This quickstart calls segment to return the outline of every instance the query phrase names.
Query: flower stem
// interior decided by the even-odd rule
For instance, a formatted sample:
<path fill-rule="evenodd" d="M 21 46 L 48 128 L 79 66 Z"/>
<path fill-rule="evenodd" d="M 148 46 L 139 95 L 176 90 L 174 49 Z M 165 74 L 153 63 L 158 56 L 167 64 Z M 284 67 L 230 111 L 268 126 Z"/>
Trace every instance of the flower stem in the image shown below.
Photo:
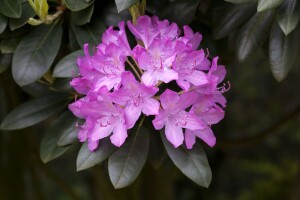
<path fill-rule="evenodd" d="M 141 80 L 141 76 L 140 75 L 132 63 L 127 59 L 127 62 L 130 66 L 136 75 L 139 79 L 140 80 Z"/>
<path fill-rule="evenodd" d="M 134 57 L 131 56 L 131 57 L 138 69 L 141 74 L 143 74 L 143 72 L 141 68 L 139 66 L 137 62 L 134 58 Z"/>

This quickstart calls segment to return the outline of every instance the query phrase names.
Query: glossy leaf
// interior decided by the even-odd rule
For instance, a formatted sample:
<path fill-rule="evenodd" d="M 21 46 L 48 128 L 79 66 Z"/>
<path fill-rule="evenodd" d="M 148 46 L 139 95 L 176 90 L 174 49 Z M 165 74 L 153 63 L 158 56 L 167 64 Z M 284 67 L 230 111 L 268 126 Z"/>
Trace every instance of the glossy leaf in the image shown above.
<path fill-rule="evenodd" d="M 78 129 L 76 126 L 79 121 L 79 119 L 75 117 L 74 116 L 70 111 L 65 111 L 64 116 L 61 118 L 62 122 L 60 127 L 59 125 L 59 130 L 57 130 L 61 133 L 59 138 L 57 142 L 57 146 L 66 146 L 71 144 L 76 141 L 77 141 L 77 137 Z"/>
<path fill-rule="evenodd" d="M 35 82 L 21 87 L 23 91 L 24 91 L 28 94 L 34 97 L 41 97 L 47 95 L 55 94 L 56 93 L 52 90 L 48 88 L 51 87 L 45 83 L 39 82 Z"/>
<path fill-rule="evenodd" d="M 41 78 L 48 70 L 52 64 L 58 52 L 61 43 L 62 35 L 62 27 L 59 25 L 54 23 L 50 25 L 39 25 L 36 29 L 25 36 L 18 46 L 16 50 L 13 58 L 12 69 L 13 76 L 16 82 L 21 86 L 29 84 Z"/>
<path fill-rule="evenodd" d="M 173 162 L 180 171 L 190 179 L 199 185 L 207 188 L 209 186 L 212 179 L 212 173 L 208 162 L 207 157 L 203 149 L 200 145 L 199 143 L 196 143 L 193 148 L 193 149 L 188 150 L 184 147 L 182 147 L 174 148 L 172 144 L 168 141 L 167 140 L 164 133 L 161 133 L 162 138 L 163 142 L 168 154 Z"/>
<path fill-rule="evenodd" d="M 0 0 L 0 13 L 1 13 L 8 17 L 13 18 L 19 18 L 21 15 L 22 10 L 21 6 L 21 2 L 18 0 Z"/>
<path fill-rule="evenodd" d="M 198 5 L 200 0 L 179 0 L 171 2 L 168 6 L 167 5 L 164 9 L 161 14 L 163 18 L 166 18 L 177 23 L 179 25 L 184 25 L 189 24 L 191 23 L 193 19 Z"/>
<path fill-rule="evenodd" d="M 5 29 L 7 25 L 7 21 L 8 21 L 7 17 L 6 17 L 0 13 L 0 33 L 2 33 Z"/>
<path fill-rule="evenodd" d="M 61 92 L 74 92 L 74 88 L 70 85 L 70 80 L 71 82 L 72 78 L 55 78 L 55 80 L 52 86 L 53 89 Z"/>
<path fill-rule="evenodd" d="M 125 187 L 129 185 L 136 179 L 143 167 L 146 161 L 148 152 L 149 144 L 149 136 L 147 131 L 144 127 L 140 127 L 136 132 L 137 133 L 132 132 L 126 142 L 116 151 L 114 153 L 109 159 L 108 165 L 109 175 L 111 181 L 113 185 L 116 189 Z"/>
<path fill-rule="evenodd" d="M 72 28 L 75 34 L 76 38 L 78 42 L 81 47 L 86 43 L 88 43 L 90 48 L 94 48 L 92 47 L 95 46 L 100 43 L 102 34 L 105 29 L 105 25 L 99 20 L 98 20 L 82 26 L 79 26 L 73 25 Z"/>
<path fill-rule="evenodd" d="M 73 23 L 77 25 L 83 25 L 90 22 L 93 12 L 94 8 L 94 5 L 92 5 L 90 6 L 85 9 L 75 12 L 71 12 L 71 18 Z"/>
<path fill-rule="evenodd" d="M 139 0 L 115 0 L 115 2 L 118 12 L 120 12 L 124 10 L 129 8 L 135 4 L 139 2 Z"/>
<path fill-rule="evenodd" d="M 300 29 L 299 27 L 287 36 L 283 33 L 279 26 L 275 23 L 272 28 L 271 34 L 270 35 L 269 52 L 269 56 L 271 67 L 272 72 L 277 81 L 282 81 L 286 76 L 290 70 L 295 61 L 296 57 L 298 56 L 300 39 L 299 41 Z"/>
<path fill-rule="evenodd" d="M 84 55 L 83 51 L 82 50 L 78 50 L 66 56 L 61 60 L 58 63 L 55 67 L 53 73 L 53 77 L 73 77 L 77 75 L 78 73 L 78 68 L 76 63 L 78 57 Z"/>
<path fill-rule="evenodd" d="M 213 28 L 213 35 L 214 39 L 220 39 L 227 36 L 242 25 L 247 20 L 256 12 L 256 5 L 254 4 L 246 4 L 244 5 L 230 5 L 224 8 L 222 7 L 221 6 L 220 11 L 216 11 L 217 15 L 218 15 L 214 21 L 215 21 Z"/>
<path fill-rule="evenodd" d="M 117 148 L 111 143 L 109 138 L 108 137 L 101 140 L 98 147 L 95 151 L 91 152 L 88 148 L 88 147 L 87 143 L 84 143 L 81 148 L 78 154 L 77 159 L 77 171 L 79 171 L 87 169 L 99 164 L 108 158 Z"/>
<path fill-rule="evenodd" d="M 34 11 L 28 3 L 26 2 L 27 3 L 22 3 L 22 13 L 20 17 L 21 18 L 10 18 L 9 21 L 9 27 L 12 31 L 26 24 L 29 18 L 36 16 Z"/>
<path fill-rule="evenodd" d="M 277 14 L 277 20 L 281 28 L 285 34 L 286 35 L 287 35 L 296 28 L 297 24 L 299 23 L 300 13 L 300 2 L 296 0 L 286 0 L 288 1 L 284 1 L 279 8 Z"/>
<path fill-rule="evenodd" d="M 124 21 L 131 20 L 131 17 L 127 9 L 120 12 L 118 12 L 116 7 L 115 4 L 108 4 L 103 11 L 101 18 L 105 24 L 105 25 L 110 26 L 118 26 L 118 24 L 120 21 Z"/>
<path fill-rule="evenodd" d="M 65 122 L 65 121 L 70 115 L 70 111 L 65 111 L 67 112 L 62 113 L 53 123 L 44 136 L 41 142 L 40 151 L 40 157 L 43 162 L 46 163 L 58 157 L 64 153 L 68 150 L 70 146 L 66 146 L 60 147 L 62 146 L 57 146 L 57 143 L 59 139 L 66 129 Z"/>
<path fill-rule="evenodd" d="M 242 4 L 251 3 L 255 3 L 259 0 L 224 0 L 224 1 L 237 4 Z"/>
<path fill-rule="evenodd" d="M 164 160 L 166 156 L 165 150 L 160 137 L 159 132 L 158 133 L 157 131 L 150 134 L 150 146 L 148 158 L 148 162 L 154 167 L 152 168 L 159 169 L 163 163 Z"/>
<path fill-rule="evenodd" d="M 86 8 L 93 3 L 93 1 L 77 0 L 65 0 L 65 3 L 68 8 L 72 11 L 78 11 L 82 10 Z"/>
<path fill-rule="evenodd" d="M 236 46 L 237 52 L 237 57 L 239 61 L 243 61 L 249 56 L 255 52 L 264 42 L 267 38 L 269 34 L 270 29 L 273 18 L 273 12 L 271 11 L 264 11 L 266 12 L 261 12 L 257 13 L 239 30 L 237 40 L 237 48 Z"/>
<path fill-rule="evenodd" d="M 66 96 L 61 94 L 55 94 L 57 95 L 45 96 L 41 97 L 27 102 L 23 104 L 22 104 L 10 112 L 1 123 L 1 129 L 6 130 L 13 130 L 20 129 L 34 125 L 44 120 L 61 110 L 66 104 Z"/>
<path fill-rule="evenodd" d="M 284 0 L 259 0 L 258 2 L 257 11 L 260 12 L 271 9 L 278 7 L 283 1 Z"/>

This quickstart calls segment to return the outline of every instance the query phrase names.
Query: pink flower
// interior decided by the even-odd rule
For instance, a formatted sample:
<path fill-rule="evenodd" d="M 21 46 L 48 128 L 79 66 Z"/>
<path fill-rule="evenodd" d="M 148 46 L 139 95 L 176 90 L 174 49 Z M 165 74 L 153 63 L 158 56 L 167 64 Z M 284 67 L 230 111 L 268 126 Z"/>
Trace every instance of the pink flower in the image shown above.
<path fill-rule="evenodd" d="M 142 84 L 135 80 L 134 76 L 129 72 L 124 72 L 122 75 L 122 87 L 117 91 L 112 94 L 113 100 L 116 103 L 120 105 L 125 106 L 125 118 L 128 125 L 128 128 L 132 128 L 140 116 L 142 111 L 146 116 L 158 114 L 159 108 L 159 102 L 152 97 L 158 92 L 158 88 L 153 86 L 147 86 Z"/>
<path fill-rule="evenodd" d="M 197 95 L 191 92 L 187 93 L 183 93 L 180 97 L 176 92 L 167 89 L 160 97 L 162 108 L 158 114 L 153 121 L 153 124 L 156 130 L 159 130 L 165 127 L 165 133 L 168 140 L 173 144 L 175 148 L 179 146 L 183 143 L 184 138 L 182 129 L 184 128 L 192 130 L 204 129 L 205 127 L 204 123 L 197 117 L 193 113 L 189 113 L 185 111 L 188 107 L 192 105 L 197 99 Z"/>
<path fill-rule="evenodd" d="M 225 77 L 226 72 L 224 67 L 217 64 L 218 57 L 214 58 L 211 63 L 202 50 L 197 50 L 203 35 L 197 32 L 194 33 L 190 27 L 184 25 L 183 30 L 184 34 L 180 37 L 180 30 L 177 25 L 166 20 L 161 21 L 157 17 L 140 16 L 135 24 L 128 22 L 128 28 L 137 40 L 136 46 L 131 49 L 127 40 L 125 28 L 125 22 L 120 22 L 117 30 L 110 26 L 102 35 L 102 42 L 97 47 L 93 54 L 89 53 L 88 44 L 84 45 L 85 56 L 78 58 L 79 76 L 72 79 L 71 84 L 76 91 L 84 96 L 69 105 L 69 109 L 78 117 L 86 121 L 82 125 L 78 125 L 79 132 L 78 137 L 81 142 L 87 141 L 89 149 L 93 152 L 98 146 L 99 140 L 109 136 L 114 145 L 119 147 L 124 143 L 127 137 L 127 130 L 133 128 L 143 113 L 145 117 L 152 115 L 156 117 L 152 122 L 156 131 L 164 128 L 167 139 L 176 147 L 180 146 L 185 139 L 186 148 L 192 148 L 198 137 L 211 146 L 215 145 L 216 139 L 210 126 L 217 123 L 224 117 L 223 109 L 226 105 L 226 100 L 222 93 L 228 90 L 224 86 L 218 87 Z M 179 92 L 172 91 L 169 86 L 178 90 L 183 89 Z M 159 91 L 159 87 L 165 89 L 163 93 Z"/>
<path fill-rule="evenodd" d="M 173 80 L 178 80 L 178 73 L 171 69 L 172 64 L 176 57 L 176 53 L 172 46 L 172 41 L 168 40 L 166 41 L 162 41 L 156 38 L 151 44 L 147 50 L 142 48 L 143 47 L 138 46 L 133 50 L 133 54 L 135 58 L 136 58 L 141 69 L 145 70 L 142 76 L 142 82 L 146 85 L 156 85 L 160 81 L 167 83 Z"/>

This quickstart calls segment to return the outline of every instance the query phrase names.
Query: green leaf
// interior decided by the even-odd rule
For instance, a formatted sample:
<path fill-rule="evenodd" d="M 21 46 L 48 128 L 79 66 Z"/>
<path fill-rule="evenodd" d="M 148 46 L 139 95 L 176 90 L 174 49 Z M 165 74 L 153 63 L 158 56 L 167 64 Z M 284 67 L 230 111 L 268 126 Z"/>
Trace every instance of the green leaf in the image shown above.
<path fill-rule="evenodd" d="M 135 4 L 139 2 L 139 0 L 115 0 L 115 2 L 118 12 L 120 12 L 124 10 L 129 8 Z"/>
<path fill-rule="evenodd" d="M 148 162 L 154 167 L 152 168 L 159 169 L 163 163 L 164 160 L 166 156 L 165 150 L 162 143 L 159 132 L 156 131 L 150 134 L 150 146 L 148 158 Z"/>
<path fill-rule="evenodd" d="M 90 22 L 93 12 L 94 8 L 94 4 L 90 6 L 85 9 L 75 12 L 71 12 L 71 16 L 72 22 L 76 25 L 83 25 Z"/>
<path fill-rule="evenodd" d="M 207 188 L 210 184 L 212 177 L 212 173 L 208 162 L 207 157 L 203 149 L 198 142 L 193 147 L 193 149 L 188 150 L 184 147 L 182 147 L 174 148 L 172 144 L 165 138 L 165 135 L 162 131 L 161 134 L 163 142 L 168 154 L 173 162 L 180 171 L 190 179 L 199 185 Z"/>
<path fill-rule="evenodd" d="M 279 8 L 277 14 L 277 20 L 281 28 L 285 34 L 286 35 L 287 35 L 295 29 L 299 21 L 300 15 L 300 5 L 299 1 L 293 0 L 287 0 L 283 2 Z"/>
<path fill-rule="evenodd" d="M 79 171 L 87 169 L 99 164 L 108 158 L 116 149 L 116 147 L 111 143 L 109 138 L 108 137 L 101 140 L 100 140 L 98 148 L 92 152 L 88 149 L 88 147 L 87 142 L 84 143 L 81 148 L 78 154 L 77 159 L 77 171 Z"/>
<path fill-rule="evenodd" d="M 86 8 L 94 2 L 94 1 L 77 0 L 65 0 L 65 3 L 68 8 L 72 11 L 78 11 L 82 10 Z"/>
<path fill-rule="evenodd" d="M 0 13 L 1 13 L 8 17 L 13 18 L 19 18 L 21 15 L 22 10 L 21 6 L 21 2 L 18 0 L 0 0 Z"/>
<path fill-rule="evenodd" d="M 259 0 L 258 2 L 257 11 L 260 12 L 271 9 L 278 7 L 283 1 L 284 0 Z"/>
<path fill-rule="evenodd" d="M 259 0 L 224 0 L 224 1 L 236 4 L 242 4 L 251 3 L 255 3 Z"/>
<path fill-rule="evenodd" d="M 214 39 L 219 39 L 223 38 L 227 36 L 231 33 L 238 28 L 256 12 L 256 5 L 252 4 L 238 5 L 229 4 L 231 5 L 226 6 L 225 8 L 221 7 L 219 12 L 214 12 L 218 15 L 214 21 L 213 31 L 213 35 Z"/>
<path fill-rule="evenodd" d="M 100 19 L 96 21 L 92 21 L 91 23 L 81 26 L 72 25 L 72 28 L 75 34 L 76 38 L 78 42 L 81 47 L 86 43 L 88 43 L 90 48 L 92 48 L 100 43 L 101 39 L 101 36 L 105 29 L 105 26 Z"/>
<path fill-rule="evenodd" d="M 54 60 L 58 52 L 61 43 L 62 35 L 62 27 L 59 25 L 54 23 L 50 25 L 41 25 L 24 37 L 18 46 L 16 50 L 13 58 L 12 69 L 13 76 L 15 81 L 21 86 L 29 84 L 39 79 L 48 71 Z"/>
<path fill-rule="evenodd" d="M 76 141 L 77 141 L 78 128 L 76 126 L 79 121 L 79 119 L 75 117 L 74 116 L 70 111 L 66 111 L 62 117 L 61 118 L 61 125 L 58 127 L 57 128 L 60 133 L 60 136 L 57 142 L 57 146 L 66 146 L 71 144 Z"/>
<path fill-rule="evenodd" d="M 127 141 L 109 158 L 108 167 L 110 179 L 113 185 L 116 189 L 125 187 L 129 185 L 136 179 L 143 167 L 145 163 L 147 157 L 149 145 L 149 136 L 147 130 L 143 127 L 139 127 L 136 133 L 131 133 Z"/>
<path fill-rule="evenodd" d="M 12 31 L 26 24 L 29 18 L 36 16 L 34 11 L 28 3 L 26 2 L 27 3 L 22 3 L 22 13 L 20 18 L 10 18 L 9 21 L 9 26 Z"/>
<path fill-rule="evenodd" d="M 0 44 L 0 48 L 2 53 L 14 53 L 15 50 L 21 39 L 20 37 L 11 37 L 13 38 L 9 38 L 1 40 Z"/>
<path fill-rule="evenodd" d="M 0 54 L 0 74 L 4 72 L 11 66 L 12 58 L 12 54 Z"/>
<path fill-rule="evenodd" d="M 267 38 L 270 30 L 274 12 L 270 11 L 264 11 L 266 12 L 261 12 L 257 13 L 239 30 L 237 40 L 237 48 L 236 46 L 237 52 L 237 56 L 239 61 L 243 61 L 256 51 L 264 42 Z"/>
<path fill-rule="evenodd" d="M 58 63 L 55 67 L 53 73 L 53 77 L 73 77 L 77 75 L 78 73 L 78 68 L 76 63 L 79 56 L 85 55 L 84 54 L 82 50 L 78 50 L 66 56 L 61 60 Z"/>
<path fill-rule="evenodd" d="M 2 33 L 5 29 L 7 25 L 7 21 L 8 21 L 7 17 L 6 17 L 0 13 L 0 33 Z"/>
<path fill-rule="evenodd" d="M 55 80 L 52 86 L 53 89 L 61 92 L 68 92 L 66 93 L 74 92 L 74 88 L 70 85 L 70 81 L 71 83 L 72 78 L 55 78 Z"/>
<path fill-rule="evenodd" d="M 54 122 L 48 130 L 44 136 L 41 142 L 40 151 L 40 157 L 43 162 L 46 163 L 58 157 L 64 153 L 68 150 L 70 146 L 66 146 L 60 147 L 62 146 L 57 146 L 57 143 L 61 135 L 65 130 L 64 125 L 66 118 L 70 115 L 69 111 L 65 111 L 67 112 L 62 113 Z"/>
<path fill-rule="evenodd" d="M 29 84 L 22 87 L 21 87 L 23 91 L 24 91 L 28 94 L 34 97 L 40 97 L 48 95 L 55 94 L 55 92 L 54 91 L 49 89 L 50 86 L 44 83 L 40 82 L 36 82 Z"/>
<path fill-rule="evenodd" d="M 196 10 L 200 0 L 178 0 L 172 2 L 162 10 L 162 14 L 161 14 L 163 18 L 166 18 L 177 23 L 177 24 L 182 25 L 190 24 L 194 18 Z"/>
<path fill-rule="evenodd" d="M 127 9 L 120 12 L 118 12 L 116 7 L 114 3 L 113 3 L 106 5 L 106 6 L 104 10 L 103 10 L 101 18 L 105 24 L 105 25 L 110 26 L 118 26 L 118 24 L 120 21 L 124 21 L 131 20 L 131 17 L 129 12 Z"/>
<path fill-rule="evenodd" d="M 298 55 L 299 51 L 299 44 L 300 42 L 299 37 L 300 31 L 300 27 L 297 27 L 293 32 L 286 36 L 285 35 L 282 31 L 278 25 L 278 24 L 274 23 L 270 36 L 269 51 L 269 56 L 271 67 L 272 72 L 277 81 L 282 81 L 286 76 L 290 70 L 296 59 Z"/>
<path fill-rule="evenodd" d="M 20 129 L 34 125 L 44 120 L 61 110 L 66 104 L 66 95 L 59 94 L 55 94 L 57 95 L 44 96 L 27 102 L 22 104 L 9 113 L 2 122 L 0 127 L 4 130 L 13 130 Z"/>

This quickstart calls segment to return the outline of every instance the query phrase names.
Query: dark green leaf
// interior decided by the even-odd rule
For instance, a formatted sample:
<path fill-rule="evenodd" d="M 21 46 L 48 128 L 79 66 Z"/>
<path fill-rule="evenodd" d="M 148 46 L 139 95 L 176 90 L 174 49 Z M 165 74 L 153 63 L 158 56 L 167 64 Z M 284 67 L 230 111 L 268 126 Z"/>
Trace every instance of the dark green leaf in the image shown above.
<path fill-rule="evenodd" d="M 99 146 L 95 151 L 91 152 L 88 148 L 88 147 L 87 143 L 84 143 L 81 148 L 78 154 L 77 159 L 77 171 L 79 171 L 87 169 L 101 163 L 102 162 L 110 156 L 116 149 L 116 147 L 111 143 L 109 138 L 104 138 L 99 142 Z"/>
<path fill-rule="evenodd" d="M 62 147 L 56 145 L 61 135 L 65 130 L 65 126 L 64 126 L 66 118 L 70 115 L 69 111 L 65 111 L 67 112 L 62 113 L 54 122 L 43 137 L 40 148 L 40 157 L 43 162 L 46 163 L 58 157 L 64 153 L 68 150 L 70 146 L 66 146 Z"/>
<path fill-rule="evenodd" d="M 254 3 L 255 3 L 259 0 L 224 0 L 224 1 L 237 4 Z"/>
<path fill-rule="evenodd" d="M 129 12 L 127 9 L 120 12 L 118 12 L 116 7 L 115 4 L 111 3 L 113 4 L 108 4 L 103 11 L 101 15 L 101 18 L 105 24 L 105 25 L 110 26 L 118 26 L 118 24 L 120 21 L 124 21 L 131 20 L 131 17 Z"/>
<path fill-rule="evenodd" d="M 73 23 L 77 25 L 83 25 L 87 23 L 89 23 L 93 13 L 94 8 L 94 4 L 90 6 L 85 9 L 75 12 L 71 12 L 71 18 Z"/>
<path fill-rule="evenodd" d="M 66 111 L 64 117 L 61 118 L 62 122 L 60 128 L 59 126 L 59 131 L 61 134 L 57 143 L 57 146 L 66 146 L 71 144 L 76 141 L 77 141 L 77 137 L 78 129 L 76 126 L 79 121 L 79 119 L 75 117 L 74 116 L 70 111 Z"/>
<path fill-rule="evenodd" d="M 109 158 L 108 167 L 110 179 L 113 185 L 116 189 L 125 187 L 132 183 L 136 179 L 143 167 L 145 163 L 147 157 L 149 145 L 149 136 L 147 130 L 143 127 L 139 127 L 135 134 L 132 132 L 130 136 L 126 142 Z"/>
<path fill-rule="evenodd" d="M 279 8 L 277 14 L 277 20 L 281 28 L 285 34 L 286 35 L 287 35 L 296 28 L 297 25 L 299 21 L 300 15 L 300 2 L 296 0 L 287 0 L 283 2 Z"/>
<path fill-rule="evenodd" d="M 12 69 L 13 76 L 16 82 L 21 86 L 29 84 L 37 80 L 43 76 L 47 72 L 55 58 L 58 52 L 61 43 L 62 35 L 62 27 L 59 25 L 54 23 L 50 25 L 40 25 L 33 31 L 24 37 L 18 46 L 16 50 L 13 58 Z"/>
<path fill-rule="evenodd" d="M 225 7 L 221 7 L 220 10 L 215 12 L 218 16 L 214 19 L 215 23 L 213 27 L 213 35 L 214 39 L 220 39 L 227 36 L 233 31 L 239 27 L 247 20 L 256 12 L 256 5 L 252 4 L 238 5 L 235 5 L 231 4 Z"/>
<path fill-rule="evenodd" d="M 72 29 L 71 25 L 68 29 L 70 30 L 68 30 L 69 46 L 71 52 L 72 50 L 72 52 L 81 48 L 78 43 L 74 32 Z"/>
<path fill-rule="evenodd" d="M 196 143 L 193 148 L 193 149 L 188 150 L 184 147 L 182 147 L 174 148 L 172 144 L 166 139 L 164 133 L 162 132 L 161 134 L 163 142 L 168 154 L 173 162 L 180 171 L 190 179 L 199 185 L 204 187 L 208 187 L 211 181 L 212 177 L 212 175 L 210 167 L 205 153 L 203 149 L 200 145 L 199 143 Z"/>
<path fill-rule="evenodd" d="M 99 20 L 95 21 L 92 21 L 91 23 L 81 26 L 79 26 L 73 25 L 72 28 L 75 34 L 77 40 L 80 46 L 83 47 L 84 44 L 87 43 L 89 44 L 90 48 L 92 48 L 98 44 L 100 43 L 102 34 L 105 29 L 105 25 Z"/>
<path fill-rule="evenodd" d="M 298 56 L 299 42 L 300 28 L 298 27 L 291 33 L 287 36 L 283 33 L 279 26 L 275 23 L 273 26 L 270 36 L 269 51 L 269 55 L 271 67 L 272 72 L 275 78 L 279 81 L 283 80 L 286 76 L 294 63 L 297 56 Z"/>
<path fill-rule="evenodd" d="M 8 17 L 13 18 L 19 18 L 21 15 L 22 10 L 21 6 L 21 2 L 18 0 L 0 0 L 0 13 L 1 13 Z"/>
<path fill-rule="evenodd" d="M 73 79 L 71 78 L 56 78 L 52 86 L 53 89 L 61 92 L 73 92 L 74 90 L 72 86 L 71 88 L 70 81 Z"/>
<path fill-rule="evenodd" d="M 140 1 L 137 0 L 115 0 L 115 3 L 117 7 L 119 13 L 120 12 L 124 10 L 129 8 L 138 2 Z"/>
<path fill-rule="evenodd" d="M 0 33 L 2 33 L 5 29 L 7 25 L 7 20 L 8 22 L 7 18 L 8 17 L 6 17 L 0 13 Z"/>
<path fill-rule="evenodd" d="M 12 58 L 12 54 L 0 54 L 0 74 L 4 72 L 11 66 Z"/>
<path fill-rule="evenodd" d="M 77 0 L 65 0 L 65 3 L 68 8 L 72 11 L 78 11 L 82 10 L 86 8 L 93 3 L 93 1 Z"/>
<path fill-rule="evenodd" d="M 162 17 L 170 20 L 175 22 L 180 25 L 184 25 L 189 24 L 191 23 L 193 19 L 198 5 L 200 0 L 179 0 L 171 2 L 167 7 L 166 6 L 162 12 Z"/>
<path fill-rule="evenodd" d="M 28 2 L 24 2 L 26 3 L 22 3 L 22 13 L 20 18 L 10 18 L 9 21 L 9 26 L 12 31 L 26 24 L 29 18 L 36 16 L 34 11 Z"/>
<path fill-rule="evenodd" d="M 257 13 L 239 30 L 237 40 L 237 56 L 239 61 L 243 61 L 249 56 L 255 52 L 264 42 L 267 38 L 270 30 L 274 12 L 270 11 L 264 11 L 266 12 L 261 12 Z"/>
<path fill-rule="evenodd" d="M 2 53 L 14 53 L 15 50 L 21 39 L 20 37 L 11 37 L 13 38 L 9 38 L 1 40 L 0 47 Z"/>
<path fill-rule="evenodd" d="M 27 102 L 19 106 L 9 113 L 2 122 L 1 125 L 1 129 L 6 130 L 14 130 L 23 128 L 31 126 L 40 122 L 44 120 L 61 110 L 66 104 L 66 95 L 57 94 L 56 95 L 46 96 L 41 97 Z"/>
<path fill-rule="evenodd" d="M 166 155 L 165 156 L 165 151 L 161 140 L 159 132 L 158 133 L 157 131 L 151 134 L 150 135 L 150 146 L 148 158 L 148 162 L 156 169 L 159 169 L 162 164 L 164 160 Z"/>
<path fill-rule="evenodd" d="M 259 12 L 275 8 L 279 6 L 283 1 L 284 0 L 259 0 L 258 2 L 257 11 Z"/>
<path fill-rule="evenodd" d="M 29 84 L 25 86 L 21 87 L 23 91 L 24 91 L 30 95 L 34 97 L 39 97 L 47 95 L 54 94 L 55 92 L 49 89 L 49 85 L 48 85 L 45 83 L 38 82 L 34 82 L 34 83 Z"/>
<path fill-rule="evenodd" d="M 58 63 L 55 67 L 53 73 L 53 77 L 73 77 L 77 75 L 78 73 L 78 68 L 76 63 L 78 57 L 84 55 L 83 51 L 82 50 L 78 50 L 66 56 L 61 60 Z"/>

